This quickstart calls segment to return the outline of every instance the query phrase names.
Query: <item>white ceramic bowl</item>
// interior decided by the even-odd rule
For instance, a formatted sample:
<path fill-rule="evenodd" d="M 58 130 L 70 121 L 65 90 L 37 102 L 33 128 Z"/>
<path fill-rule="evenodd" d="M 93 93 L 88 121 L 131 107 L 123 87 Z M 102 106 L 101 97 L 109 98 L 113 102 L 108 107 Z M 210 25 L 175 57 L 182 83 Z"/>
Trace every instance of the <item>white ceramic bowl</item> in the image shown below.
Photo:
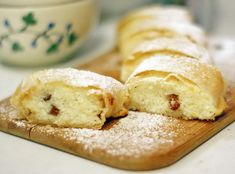
<path fill-rule="evenodd" d="M 29 66 L 39 66 L 54 63 L 62 60 L 73 54 L 81 45 L 86 39 L 88 35 L 95 23 L 97 16 L 96 0 L 81 0 L 75 2 L 51 6 L 37 7 L 0 7 L 0 22 L 2 26 L 0 28 L 0 58 L 2 62 L 10 64 Z"/>

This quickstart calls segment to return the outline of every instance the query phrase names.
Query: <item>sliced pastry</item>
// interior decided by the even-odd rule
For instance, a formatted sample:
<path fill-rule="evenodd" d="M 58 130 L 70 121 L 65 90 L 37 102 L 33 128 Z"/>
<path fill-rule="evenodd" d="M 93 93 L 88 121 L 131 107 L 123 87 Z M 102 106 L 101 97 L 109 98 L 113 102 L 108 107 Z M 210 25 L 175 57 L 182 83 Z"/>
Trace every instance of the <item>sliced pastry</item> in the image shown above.
<path fill-rule="evenodd" d="M 160 114 L 187 119 L 214 120 L 216 116 L 219 116 L 227 106 L 224 99 L 225 85 L 221 73 L 213 66 L 205 64 L 193 59 L 189 59 L 185 58 L 175 59 L 166 55 L 164 56 L 157 56 L 143 61 L 133 73 L 125 84 L 130 96 L 130 109 L 134 110 Z"/>
<path fill-rule="evenodd" d="M 63 127 L 90 128 L 100 129 L 108 117 L 117 117 L 126 115 L 128 111 L 125 105 L 128 101 L 128 97 L 121 83 L 112 78 L 87 71 L 82 71 L 70 68 L 63 69 L 51 69 L 37 72 L 30 76 L 21 83 L 11 98 L 11 104 L 17 108 L 22 118 L 26 119 L 30 122 L 38 124 L 48 124 Z"/>

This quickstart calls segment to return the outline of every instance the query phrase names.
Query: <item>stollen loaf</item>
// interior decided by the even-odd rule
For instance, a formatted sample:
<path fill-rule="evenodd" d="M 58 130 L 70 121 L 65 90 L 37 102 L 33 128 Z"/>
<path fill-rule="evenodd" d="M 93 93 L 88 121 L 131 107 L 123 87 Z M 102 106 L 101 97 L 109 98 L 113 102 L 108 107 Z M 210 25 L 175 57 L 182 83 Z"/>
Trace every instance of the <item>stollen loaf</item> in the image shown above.
<path fill-rule="evenodd" d="M 172 57 L 173 58 L 182 58 L 180 57 L 187 58 L 196 59 L 203 62 L 207 63 L 211 63 L 211 59 L 209 54 L 207 50 L 203 47 L 199 45 L 193 43 L 187 39 L 183 38 L 158 38 L 152 40 L 144 41 L 134 48 L 132 52 L 123 60 L 123 62 L 121 70 L 121 79 L 122 81 L 126 81 L 129 76 L 142 61 L 151 57 L 151 56 L 158 55 L 168 55 Z"/>
<path fill-rule="evenodd" d="M 40 71 L 33 74 L 23 81 L 19 86 L 11 98 L 11 104 L 19 111 L 22 118 L 26 119 L 30 122 L 40 124 L 48 124 L 63 127 L 90 128 L 100 129 L 108 117 L 117 117 L 126 115 L 128 111 L 125 105 L 128 103 L 128 97 L 122 84 L 115 79 L 87 71 L 83 71 L 70 68 L 65 68 L 63 69 L 52 69 Z"/>
<path fill-rule="evenodd" d="M 202 63 L 197 60 L 184 58 L 175 59 L 166 55 L 162 56 L 163 55 L 144 60 L 131 75 L 125 84 L 130 96 L 130 109 L 134 110 L 160 114 L 188 119 L 214 120 L 216 116 L 220 115 L 227 106 L 224 99 L 225 85 L 222 75 L 215 67 Z"/>

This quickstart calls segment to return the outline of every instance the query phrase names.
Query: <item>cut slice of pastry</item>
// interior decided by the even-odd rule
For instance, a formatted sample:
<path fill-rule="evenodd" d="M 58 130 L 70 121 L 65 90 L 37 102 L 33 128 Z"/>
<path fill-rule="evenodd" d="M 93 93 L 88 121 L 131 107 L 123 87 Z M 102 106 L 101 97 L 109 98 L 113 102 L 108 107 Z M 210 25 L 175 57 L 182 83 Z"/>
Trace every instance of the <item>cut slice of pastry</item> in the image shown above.
<path fill-rule="evenodd" d="M 100 129 L 108 117 L 117 117 L 126 115 L 128 111 L 125 106 L 128 99 L 127 93 L 126 93 L 122 84 L 114 79 L 94 73 L 86 71 L 81 71 L 70 68 L 66 68 L 64 69 L 51 69 L 37 72 L 23 81 L 11 98 L 11 104 L 19 110 L 21 116 L 31 122 L 39 124 L 48 124 L 63 127 L 91 128 L 96 129 Z"/>
<path fill-rule="evenodd" d="M 203 47 L 194 43 L 193 43 L 187 39 L 183 38 L 159 38 L 157 39 L 145 41 L 141 43 L 136 47 L 133 50 L 123 61 L 123 65 L 121 71 L 121 79 L 122 81 L 126 81 L 129 76 L 142 61 L 152 56 L 157 55 L 168 55 L 174 58 L 182 57 L 187 58 L 197 59 L 197 60 L 208 63 L 211 63 L 211 59 L 207 50 Z"/>
<path fill-rule="evenodd" d="M 136 22 L 140 22 L 145 21 L 151 19 L 151 20 L 164 21 L 171 21 L 185 23 L 191 23 L 192 21 L 192 16 L 188 10 L 182 7 L 178 6 L 162 6 L 157 5 L 153 6 L 149 6 L 138 9 L 131 12 L 121 19 L 120 24 L 119 22 L 118 29 L 119 31 L 124 30 L 126 26 Z"/>
<path fill-rule="evenodd" d="M 179 58 L 181 59 L 174 59 L 168 56 L 156 56 L 156 57 L 144 60 L 140 65 L 133 73 L 125 84 L 130 96 L 130 109 L 135 110 L 166 115 L 174 117 L 180 117 L 186 119 L 214 120 L 216 116 L 220 115 L 226 107 L 226 104 L 223 96 L 225 91 L 225 85 L 220 72 L 213 66 L 205 64 L 193 59 Z"/>
<path fill-rule="evenodd" d="M 139 23 L 134 23 L 125 27 L 125 30 L 121 30 L 119 33 L 118 38 L 118 46 L 122 55 L 123 55 L 124 59 L 137 45 L 146 40 L 150 40 L 163 37 L 173 38 L 176 37 L 182 37 L 186 38 L 192 42 L 206 47 L 207 45 L 207 38 L 203 30 L 199 27 L 193 24 L 188 24 L 172 22 L 160 22 L 152 20 L 153 21 L 144 21 Z"/>

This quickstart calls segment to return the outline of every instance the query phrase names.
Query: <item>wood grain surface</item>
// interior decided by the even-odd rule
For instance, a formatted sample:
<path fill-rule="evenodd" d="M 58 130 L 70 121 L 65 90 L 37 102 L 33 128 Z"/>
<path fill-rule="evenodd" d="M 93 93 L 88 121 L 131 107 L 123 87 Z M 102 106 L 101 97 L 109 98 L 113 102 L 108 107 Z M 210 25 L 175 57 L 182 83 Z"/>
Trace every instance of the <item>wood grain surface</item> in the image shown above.
<path fill-rule="evenodd" d="M 201 121 L 195 120 L 189 121 L 157 115 L 152 115 L 145 113 L 131 112 L 128 116 L 118 119 L 108 121 L 105 125 L 102 130 L 75 129 L 67 128 L 59 128 L 55 127 L 31 124 L 24 120 L 19 120 L 17 111 L 9 104 L 9 99 L 3 100 L 0 104 L 0 130 L 15 135 L 43 144 L 104 164 L 118 168 L 133 170 L 149 170 L 167 166 L 175 162 L 191 151 L 199 145 L 207 140 L 229 124 L 235 120 L 235 89 L 234 84 L 228 81 L 228 90 L 226 95 L 226 99 L 229 105 L 225 113 L 216 119 L 216 121 Z M 91 61 L 76 68 L 89 70 L 119 79 L 121 60 L 116 48 L 108 53 L 101 56 Z M 231 74 L 235 71 L 231 69 Z"/>

